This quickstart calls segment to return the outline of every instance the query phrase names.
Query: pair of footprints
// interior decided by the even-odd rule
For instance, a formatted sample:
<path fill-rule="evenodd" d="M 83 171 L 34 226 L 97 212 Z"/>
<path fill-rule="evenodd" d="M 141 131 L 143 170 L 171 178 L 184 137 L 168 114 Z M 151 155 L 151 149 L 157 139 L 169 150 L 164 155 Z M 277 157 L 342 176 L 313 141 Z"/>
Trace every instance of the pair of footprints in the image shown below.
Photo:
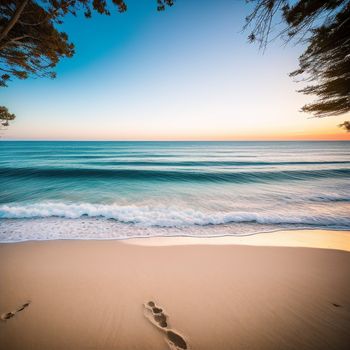
<path fill-rule="evenodd" d="M 168 323 L 167 316 L 162 308 L 157 306 L 153 301 L 149 301 L 148 303 L 144 304 L 145 310 L 145 315 L 150 322 L 166 334 L 166 340 L 170 348 L 174 350 L 184 350 L 189 348 L 186 342 L 183 337 L 171 329 L 169 327 Z"/>
<path fill-rule="evenodd" d="M 162 308 L 158 307 L 153 301 L 150 301 L 146 304 L 144 304 L 145 308 L 145 315 L 149 321 L 166 334 L 166 340 L 170 348 L 174 350 L 184 350 L 188 349 L 187 344 L 183 337 L 168 327 L 168 323 L 167 316 Z M 10 319 L 14 317 L 17 313 L 22 311 L 29 306 L 31 302 L 27 301 L 19 307 L 14 311 L 7 312 L 1 315 L 1 320 L 5 321 Z"/>
<path fill-rule="evenodd" d="M 5 321 L 10 319 L 14 317 L 16 314 L 17 313 L 22 311 L 29 306 L 31 302 L 29 301 L 28 301 L 22 305 L 15 310 L 16 311 L 12 311 L 2 314 L 1 316 L 1 320 Z"/>

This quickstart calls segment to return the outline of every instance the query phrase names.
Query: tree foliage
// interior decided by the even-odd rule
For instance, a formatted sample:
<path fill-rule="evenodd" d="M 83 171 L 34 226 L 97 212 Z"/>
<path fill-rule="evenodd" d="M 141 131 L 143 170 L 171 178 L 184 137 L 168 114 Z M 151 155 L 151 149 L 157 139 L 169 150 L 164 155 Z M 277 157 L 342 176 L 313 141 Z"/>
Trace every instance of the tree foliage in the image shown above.
<path fill-rule="evenodd" d="M 6 107 L 0 106 L 0 128 L 5 127 L 6 127 L 9 125 L 9 121 L 13 120 L 15 119 L 15 115 L 10 113 Z"/>
<path fill-rule="evenodd" d="M 93 12 L 109 16 L 113 8 L 121 12 L 127 11 L 127 3 L 122 0 L 91 0 L 0 0 L 0 87 L 5 87 L 12 78 L 26 79 L 30 76 L 55 78 L 56 74 L 54 68 L 62 58 L 74 56 L 74 44 L 69 41 L 68 35 L 60 30 L 59 25 L 63 23 L 64 17 L 69 14 L 76 16 L 82 12 L 87 19 L 92 16 Z M 157 0 L 157 9 L 161 11 L 173 4 L 173 0 Z"/>
<path fill-rule="evenodd" d="M 124 0 L 111 0 L 108 5 L 107 0 L 0 0 L 0 73 L 0 86 L 6 86 L 9 80 L 14 77 L 21 79 L 25 79 L 31 76 L 55 78 L 55 73 L 53 69 L 62 58 L 74 56 L 74 45 L 68 40 L 68 35 L 60 30 L 58 25 L 62 23 L 65 16 L 70 14 L 75 16 L 82 12 L 86 18 L 90 18 L 94 12 L 104 15 L 110 15 L 112 10 L 111 3 L 113 3 L 119 12 L 127 11 L 127 6 Z M 158 10 L 164 10 L 166 5 L 173 5 L 171 0 L 157 0 Z"/>
<path fill-rule="evenodd" d="M 261 48 L 265 48 L 267 44 L 277 36 L 281 36 L 287 42 L 294 39 L 299 43 L 303 43 L 307 46 L 304 52 L 299 58 L 299 68 L 290 74 L 293 78 L 300 76 L 309 85 L 298 91 L 308 95 L 316 95 L 317 99 L 313 102 L 302 107 L 302 111 L 310 113 L 317 117 L 323 117 L 341 115 L 350 111 L 350 0 L 299 0 L 295 1 L 285 0 L 247 0 L 256 4 L 254 10 L 246 19 L 245 28 L 252 28 L 248 38 L 252 42 L 258 42 Z M 280 18 L 281 22 L 277 23 Z"/>
<path fill-rule="evenodd" d="M 350 132 L 350 121 L 344 121 L 343 123 L 339 124 L 339 128 L 340 127 L 344 129 L 348 132 Z"/>

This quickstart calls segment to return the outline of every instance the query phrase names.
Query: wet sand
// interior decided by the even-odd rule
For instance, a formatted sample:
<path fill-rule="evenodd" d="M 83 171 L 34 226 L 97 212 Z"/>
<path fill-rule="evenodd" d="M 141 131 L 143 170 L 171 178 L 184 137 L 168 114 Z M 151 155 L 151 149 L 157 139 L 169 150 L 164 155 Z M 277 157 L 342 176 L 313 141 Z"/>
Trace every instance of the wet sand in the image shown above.
<path fill-rule="evenodd" d="M 296 231 L 270 234 L 239 239 L 230 238 L 208 239 L 199 241 L 189 238 L 159 238 L 124 241 L 58 241 L 0 244 L 0 312 L 2 319 L 0 323 L 0 343 L 2 349 L 150 349 L 154 350 L 177 349 L 219 350 L 226 349 L 347 349 L 350 343 L 350 232 L 340 232 Z"/>

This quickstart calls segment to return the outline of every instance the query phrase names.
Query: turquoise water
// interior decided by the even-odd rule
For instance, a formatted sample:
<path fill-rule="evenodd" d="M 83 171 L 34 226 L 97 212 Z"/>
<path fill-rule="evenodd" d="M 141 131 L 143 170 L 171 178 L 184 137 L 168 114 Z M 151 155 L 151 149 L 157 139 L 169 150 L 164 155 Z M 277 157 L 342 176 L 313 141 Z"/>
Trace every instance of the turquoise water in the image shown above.
<path fill-rule="evenodd" d="M 0 204 L 0 241 L 5 242 L 39 239 L 67 239 L 71 238 L 90 239 L 102 239 L 160 235 L 191 235 L 195 236 L 242 235 L 289 228 L 309 228 L 350 229 L 350 142 L 27 142 L 1 141 L 0 146 L 0 175 L 1 181 Z"/>

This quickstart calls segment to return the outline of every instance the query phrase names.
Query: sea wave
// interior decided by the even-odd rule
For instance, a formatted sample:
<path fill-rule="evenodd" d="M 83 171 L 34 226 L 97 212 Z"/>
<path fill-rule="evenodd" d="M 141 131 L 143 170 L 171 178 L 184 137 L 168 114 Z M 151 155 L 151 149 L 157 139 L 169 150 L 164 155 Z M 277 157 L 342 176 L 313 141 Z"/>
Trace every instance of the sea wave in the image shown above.
<path fill-rule="evenodd" d="M 101 178 L 116 179 L 139 180 L 178 181 L 191 181 L 206 182 L 204 181 L 239 183 L 260 182 L 295 180 L 305 180 L 325 178 L 346 178 L 350 176 L 350 169 L 346 168 L 328 169 L 298 170 L 278 170 L 256 171 L 233 171 L 229 170 L 215 171 L 177 170 L 128 169 L 74 168 L 57 168 L 49 167 L 45 168 L 15 167 L 4 167 L 0 169 L 0 177 L 24 178 L 28 177 L 45 178 Z"/>
<path fill-rule="evenodd" d="M 85 164 L 99 166 L 148 166 L 171 167 L 179 167 L 177 166 L 186 167 L 196 167 L 200 168 L 205 167 L 232 167 L 230 166 L 238 167 L 242 166 L 246 167 L 253 166 L 274 166 L 317 165 L 343 165 L 350 164 L 350 161 L 242 161 L 220 160 L 209 161 L 197 160 L 169 161 L 171 160 L 158 161 L 150 160 L 144 161 L 140 160 L 136 161 L 132 160 L 117 160 L 112 157 L 107 157 L 110 159 L 102 160 L 98 160 L 83 162 L 80 164 Z M 149 158 L 153 158 L 152 154 Z"/>
<path fill-rule="evenodd" d="M 323 194 L 321 195 L 316 195 L 308 197 L 306 197 L 303 199 L 308 200 L 314 202 L 322 202 L 326 203 L 329 202 L 350 202 L 350 195 L 333 194 L 329 195 L 330 194 Z"/>
<path fill-rule="evenodd" d="M 339 226 L 350 227 L 350 217 L 339 216 L 332 214 L 292 214 L 286 212 L 274 213 L 240 212 L 236 211 L 226 212 L 206 212 L 188 208 L 166 207 L 138 206 L 132 205 L 126 206 L 114 204 L 109 205 L 85 203 L 76 204 L 50 202 L 46 203 L 42 203 L 23 205 L 4 205 L 0 206 L 0 218 L 5 219 L 17 219 L 58 217 L 71 219 L 84 218 L 82 217 L 113 219 L 121 223 L 132 224 L 148 227 L 183 227 L 196 226 L 219 225 L 236 223 L 279 224 L 292 224 L 325 226 Z"/>

